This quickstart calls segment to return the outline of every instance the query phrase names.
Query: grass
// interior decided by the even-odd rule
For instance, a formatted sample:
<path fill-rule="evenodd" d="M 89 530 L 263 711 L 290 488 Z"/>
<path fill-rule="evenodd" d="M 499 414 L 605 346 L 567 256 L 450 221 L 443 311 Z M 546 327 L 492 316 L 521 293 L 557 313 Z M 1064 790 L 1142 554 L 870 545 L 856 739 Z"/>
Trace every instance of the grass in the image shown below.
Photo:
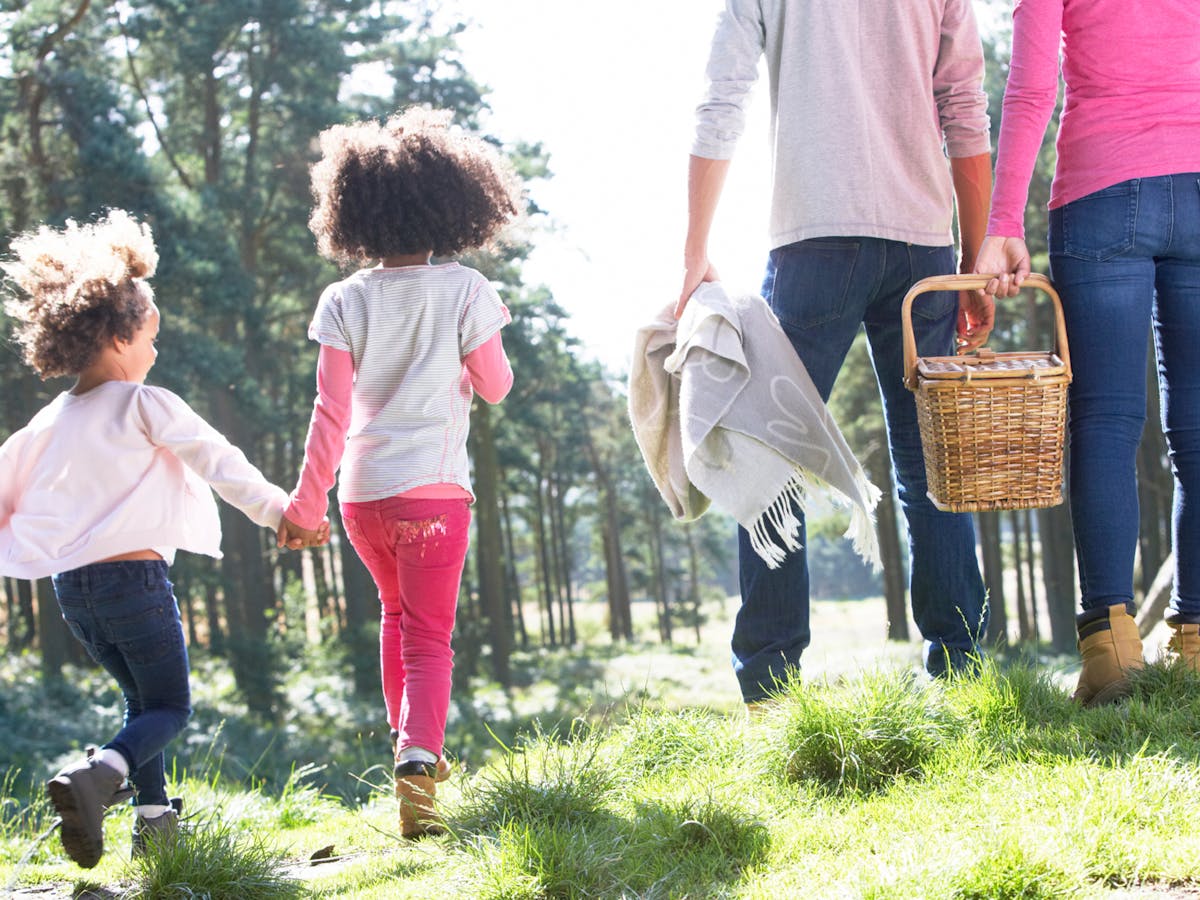
<path fill-rule="evenodd" d="M 264 755 L 195 751 L 177 778 L 200 830 L 167 858 L 127 862 L 129 812 L 114 810 L 105 824 L 109 853 L 87 877 L 63 858 L 55 837 L 36 848 L 19 872 L 16 865 L 48 820 L 36 797 L 20 801 L 22 777 L 8 770 L 0 814 L 0 887 L 17 875 L 20 889 L 56 885 L 61 897 L 90 884 L 115 896 L 168 897 L 473 898 L 868 898 L 872 900 L 1147 897 L 1158 899 L 1200 895 L 1200 819 L 1193 813 L 1200 786 L 1200 676 L 1154 664 L 1136 679 L 1132 698 L 1123 706 L 1083 711 L 1069 701 L 1063 672 L 1022 662 L 984 665 L 978 678 L 935 683 L 915 673 L 910 659 L 788 683 L 768 710 L 750 721 L 735 702 L 718 709 L 689 702 L 708 669 L 703 648 L 695 658 L 668 651 L 670 679 L 642 678 L 636 646 L 596 655 L 589 663 L 592 680 L 553 692 L 533 679 L 502 705 L 515 716 L 471 745 L 490 750 L 438 788 L 439 802 L 452 833 L 414 843 L 398 839 L 395 802 L 377 751 L 361 768 L 331 773 L 342 761 L 315 761 L 275 745 Z M 539 656 L 556 678 L 572 667 L 571 651 Z M 354 791 L 331 792 L 329 783 L 354 782 Z M 298 734 L 294 746 L 309 747 L 316 738 Z M 663 648 L 649 646 L 643 655 L 659 661 Z M 309 865 L 314 853 L 333 859 Z"/>
<path fill-rule="evenodd" d="M 199 896 L 211 900 L 293 900 L 308 893 L 300 880 L 283 873 L 284 855 L 270 847 L 256 832 L 237 828 L 235 824 L 214 815 L 203 821 L 192 821 L 185 832 L 166 840 L 148 841 L 144 854 L 133 860 L 131 883 L 121 893 L 130 900 L 190 900 Z"/>

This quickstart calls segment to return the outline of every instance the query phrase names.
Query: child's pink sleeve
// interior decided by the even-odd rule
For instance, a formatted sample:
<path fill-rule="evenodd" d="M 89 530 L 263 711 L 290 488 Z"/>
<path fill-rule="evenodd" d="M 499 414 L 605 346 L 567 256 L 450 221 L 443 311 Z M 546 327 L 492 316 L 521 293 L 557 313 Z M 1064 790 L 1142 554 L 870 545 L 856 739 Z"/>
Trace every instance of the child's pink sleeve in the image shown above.
<path fill-rule="evenodd" d="M 506 397 L 513 384 L 513 375 L 510 364 L 503 347 L 500 331 L 496 331 L 488 340 L 467 355 L 464 360 L 468 370 L 472 387 L 477 394 L 488 403 L 497 404 Z"/>
<path fill-rule="evenodd" d="M 314 530 L 321 524 L 328 507 L 328 493 L 334 482 L 337 469 L 343 456 L 351 415 L 351 401 L 354 377 L 353 358 L 349 352 L 321 345 L 318 362 L 317 393 L 305 446 L 305 456 L 297 486 L 284 513 L 288 519 L 303 528 Z"/>

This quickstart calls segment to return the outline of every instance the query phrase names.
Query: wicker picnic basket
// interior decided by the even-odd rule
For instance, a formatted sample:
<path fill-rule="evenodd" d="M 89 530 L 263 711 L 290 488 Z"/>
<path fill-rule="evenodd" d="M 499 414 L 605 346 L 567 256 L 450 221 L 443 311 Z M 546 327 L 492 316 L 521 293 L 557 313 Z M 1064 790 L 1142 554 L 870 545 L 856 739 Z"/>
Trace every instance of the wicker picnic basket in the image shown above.
<path fill-rule="evenodd" d="M 914 391 L 928 483 L 928 496 L 939 509 L 960 512 L 1049 507 L 1062 502 L 1062 471 L 1067 388 L 1072 376 L 1061 301 L 1047 278 L 1034 273 L 1023 284 L 1046 292 L 1052 300 L 1055 317 L 1055 351 L 997 352 L 984 348 L 963 356 L 917 358 L 911 318 L 912 303 L 923 292 L 980 289 L 988 282 L 984 276 L 947 276 L 922 279 L 909 290 L 902 307 L 902 318 L 906 385 Z"/>

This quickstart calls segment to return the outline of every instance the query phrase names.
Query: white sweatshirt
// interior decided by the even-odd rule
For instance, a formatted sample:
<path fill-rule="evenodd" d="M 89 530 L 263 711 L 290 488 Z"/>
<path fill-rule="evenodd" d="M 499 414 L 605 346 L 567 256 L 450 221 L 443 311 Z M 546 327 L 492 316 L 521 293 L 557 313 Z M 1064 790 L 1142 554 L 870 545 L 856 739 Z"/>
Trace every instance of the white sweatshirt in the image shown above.
<path fill-rule="evenodd" d="M 221 531 L 216 504 L 209 486 L 260 526 L 277 528 L 287 501 L 286 492 L 268 482 L 238 449 L 168 389 L 111 380 L 81 395 L 62 393 L 0 447 L 0 575 L 35 580 L 120 554 L 154 548 L 171 563 L 176 548 L 220 558 Z"/>
<path fill-rule="evenodd" d="M 744 128 L 744 111 L 757 77 L 759 60 L 765 55 L 770 88 L 773 177 L 770 235 L 772 248 L 820 236 L 866 236 L 936 247 L 952 244 L 953 189 L 947 156 L 964 159 L 990 150 L 982 48 L 970 0 L 837 0 L 727 0 L 714 36 L 707 70 L 708 90 L 699 108 L 693 155 L 713 159 L 729 159 Z"/>

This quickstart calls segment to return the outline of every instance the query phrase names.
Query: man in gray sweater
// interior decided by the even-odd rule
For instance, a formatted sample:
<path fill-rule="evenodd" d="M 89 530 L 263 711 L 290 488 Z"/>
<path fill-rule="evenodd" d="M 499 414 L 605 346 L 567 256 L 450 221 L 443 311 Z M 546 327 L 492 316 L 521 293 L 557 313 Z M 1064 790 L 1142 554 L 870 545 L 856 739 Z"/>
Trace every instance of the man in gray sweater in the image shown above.
<path fill-rule="evenodd" d="M 708 257 L 708 236 L 735 144 L 743 131 L 745 107 L 764 53 L 769 80 L 773 169 L 769 259 L 762 290 L 825 401 L 860 326 L 865 326 L 884 409 L 894 475 L 909 534 L 911 602 L 915 621 L 926 642 L 926 669 L 935 676 L 972 667 L 988 617 L 970 515 L 939 512 L 928 498 L 914 399 L 904 385 L 900 309 L 905 292 L 916 280 L 956 270 L 952 226 L 957 201 L 961 250 L 956 269 L 970 273 L 985 230 L 991 184 L 987 103 L 982 87 L 985 62 L 970 0 L 837 0 L 727 0 L 714 36 L 689 170 L 685 273 L 677 316 L 698 284 L 719 278 Z M 733 632 L 734 667 L 747 704 L 763 701 L 798 662 L 809 641 L 809 577 L 805 550 L 794 553 L 773 570 L 752 550 L 746 531 L 738 529 L 742 602 Z M 991 327 L 991 306 L 973 294 L 922 294 L 913 317 L 918 356 L 949 355 L 956 345 L 969 350 L 983 344 Z"/>

